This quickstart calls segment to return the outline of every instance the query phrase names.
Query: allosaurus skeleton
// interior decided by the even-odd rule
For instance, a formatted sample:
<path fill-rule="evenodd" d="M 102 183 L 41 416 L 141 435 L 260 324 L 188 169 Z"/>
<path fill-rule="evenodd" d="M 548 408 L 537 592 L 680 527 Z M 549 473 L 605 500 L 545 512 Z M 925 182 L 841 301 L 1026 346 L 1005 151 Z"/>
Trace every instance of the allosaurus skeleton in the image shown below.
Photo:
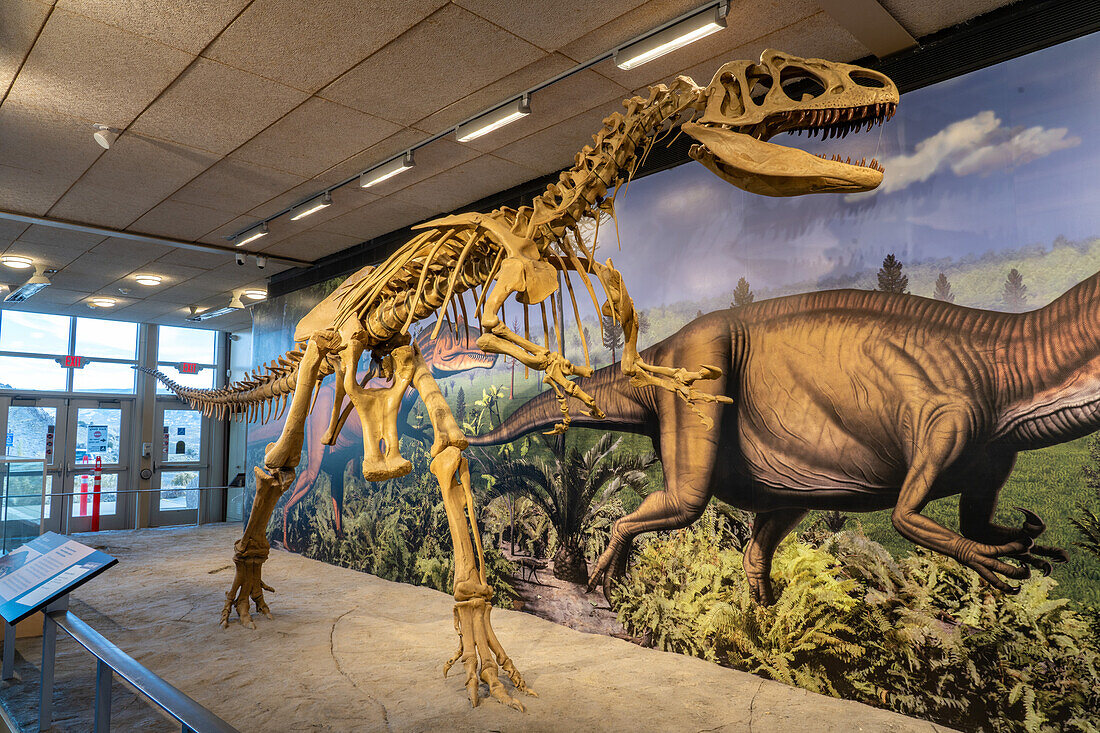
<path fill-rule="evenodd" d="M 611 260 L 600 263 L 578 227 L 587 218 L 597 225 L 604 214 L 614 217 L 613 196 L 641 165 L 653 145 L 677 126 L 699 142 L 689 153 L 720 177 L 748 191 L 776 196 L 832 191 L 851 192 L 873 189 L 882 180 L 879 165 L 828 159 L 766 141 L 778 132 L 807 130 L 830 138 L 890 117 L 899 95 L 887 77 L 860 67 L 764 51 L 759 62 L 735 61 L 724 65 L 705 88 L 684 77 L 622 102 L 626 111 L 608 116 L 593 141 L 576 155 L 574 164 L 528 206 L 446 216 L 415 227 L 418 233 L 382 264 L 357 271 L 299 322 L 294 338 L 298 346 L 241 382 L 216 391 L 183 387 L 155 373 L 178 395 L 210 416 L 265 420 L 288 411 L 280 438 L 266 448 L 263 467 L 255 467 L 257 492 L 243 536 L 235 544 L 236 573 L 220 617 L 225 627 L 234 607 L 243 624 L 255 628 L 248 604 L 270 617 L 260 570 L 269 553 L 266 528 L 278 498 L 292 484 L 302 448 L 305 422 L 319 381 L 334 373 L 337 398 L 323 442 L 332 445 L 353 408 L 357 411 L 364 433 L 363 477 L 374 482 L 407 475 L 412 465 L 399 454 L 397 416 L 403 395 L 411 385 L 423 400 L 434 431 L 430 469 L 440 484 L 454 547 L 454 620 L 460 646 L 443 671 L 461 660 L 472 705 L 479 704 L 479 678 L 500 702 L 524 709 L 499 680 L 499 664 L 519 693 L 532 694 L 489 624 L 493 590 L 487 583 L 465 448 L 467 440 L 409 334 L 412 324 L 435 315 L 437 332 L 446 319 L 469 321 L 468 292 L 481 330 L 475 344 L 484 352 L 507 355 L 544 375 L 543 381 L 555 391 L 562 415 L 552 432 L 563 432 L 570 423 L 569 397 L 579 400 L 588 415 L 601 419 L 603 411 L 570 377 L 592 375 L 586 341 L 580 333 L 586 365 L 576 366 L 552 348 L 544 301 L 565 283 L 578 324 L 580 317 L 571 276 L 577 276 L 602 316 L 618 321 L 625 334 L 621 367 L 634 387 L 668 390 L 680 396 L 710 428 L 709 421 L 694 405 L 731 399 L 703 386 L 723 374 L 718 367 L 700 364 L 694 370 L 647 364 L 637 352 L 638 325 L 633 302 Z M 355 377 L 363 352 L 370 352 L 371 373 L 391 380 L 387 388 L 367 388 Z M 523 336 L 506 327 L 502 308 L 513 294 L 524 310 Z M 528 307 L 540 307 L 546 346 L 531 340 Z M 554 331 L 561 335 L 564 317 L 554 308 Z M 598 303 L 592 280 L 598 280 L 607 299 Z"/>

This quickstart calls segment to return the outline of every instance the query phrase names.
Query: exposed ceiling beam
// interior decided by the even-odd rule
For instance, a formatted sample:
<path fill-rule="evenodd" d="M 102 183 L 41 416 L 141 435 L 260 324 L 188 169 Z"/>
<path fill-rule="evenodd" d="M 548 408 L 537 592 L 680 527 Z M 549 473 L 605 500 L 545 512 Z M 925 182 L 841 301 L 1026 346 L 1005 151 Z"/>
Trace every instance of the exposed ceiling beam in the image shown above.
<path fill-rule="evenodd" d="M 91 225 L 58 219 L 35 216 L 0 210 L 0 219 L 4 219 L 78 232 L 137 241 L 170 247 L 225 254 L 231 256 L 238 254 L 266 257 L 269 261 L 285 263 L 297 267 L 310 267 L 313 262 L 290 257 L 271 255 L 242 248 L 188 241 Z"/>
<path fill-rule="evenodd" d="M 909 33 L 886 9 L 875 0 L 818 0 L 818 5 L 836 21 L 862 43 L 878 58 L 884 58 L 917 46 L 917 41 Z"/>

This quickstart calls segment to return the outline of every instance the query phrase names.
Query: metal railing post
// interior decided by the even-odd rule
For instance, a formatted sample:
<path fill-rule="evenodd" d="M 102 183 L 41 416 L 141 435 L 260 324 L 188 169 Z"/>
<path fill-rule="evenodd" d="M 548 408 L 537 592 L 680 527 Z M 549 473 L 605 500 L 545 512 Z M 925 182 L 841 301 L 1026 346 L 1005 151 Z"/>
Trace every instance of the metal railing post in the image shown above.
<path fill-rule="evenodd" d="M 113 671 L 103 660 L 97 659 L 97 665 L 95 699 L 95 708 L 94 729 L 95 733 L 109 733 L 110 729 L 111 703 L 111 695 Z"/>
<path fill-rule="evenodd" d="M 14 661 L 15 655 L 16 633 L 15 625 L 4 622 L 4 644 L 3 657 L 2 678 L 6 680 L 14 678 Z"/>
<path fill-rule="evenodd" d="M 69 595 L 65 594 L 43 609 L 43 634 L 39 724 L 39 731 L 46 731 L 51 727 L 56 647 L 57 624 L 49 614 L 52 611 L 62 611 L 68 608 Z"/>

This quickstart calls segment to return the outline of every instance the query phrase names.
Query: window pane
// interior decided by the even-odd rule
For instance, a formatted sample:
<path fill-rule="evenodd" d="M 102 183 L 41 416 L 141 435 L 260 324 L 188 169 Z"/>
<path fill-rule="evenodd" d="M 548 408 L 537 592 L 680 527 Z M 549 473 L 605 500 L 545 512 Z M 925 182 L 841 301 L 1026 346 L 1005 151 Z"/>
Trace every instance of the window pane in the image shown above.
<path fill-rule="evenodd" d="M 51 359 L 0 356 L 0 388 L 64 391 L 66 387 L 67 370 Z M 7 322 L 7 312 L 3 316 L 3 322 Z"/>
<path fill-rule="evenodd" d="M 136 348 L 138 327 L 136 323 L 86 318 L 76 318 L 76 355 L 134 359 L 136 355 Z"/>
<path fill-rule="evenodd" d="M 38 536 L 39 516 L 42 506 L 42 468 L 40 464 L 20 464 L 10 464 L 8 471 L 7 520 L 32 523 L 34 531 L 30 538 Z M 46 485 L 47 491 L 44 509 L 44 518 L 49 518 L 53 488 L 53 477 L 48 475 Z"/>
<path fill-rule="evenodd" d="M 184 328 L 165 326 L 160 326 L 158 341 L 158 361 L 171 363 L 190 362 L 205 364 L 212 364 L 216 361 L 215 357 L 216 331 Z"/>
<path fill-rule="evenodd" d="M 167 453 L 162 460 L 169 463 L 199 462 L 201 457 L 201 414 L 194 410 L 166 410 L 164 412 L 163 430 L 167 432 Z"/>
<path fill-rule="evenodd" d="M 156 367 L 173 381 L 184 386 L 205 389 L 213 388 L 214 382 L 214 369 L 209 367 L 203 369 L 196 374 L 181 374 L 176 367 L 162 364 Z M 169 390 L 157 380 L 157 394 L 170 394 Z"/>
<path fill-rule="evenodd" d="M 199 492 L 197 488 L 199 484 L 199 473 L 197 469 L 192 471 L 166 472 L 161 473 L 159 501 L 159 509 L 164 510 L 196 509 L 198 505 Z"/>
<path fill-rule="evenodd" d="M 70 320 L 69 316 L 62 316 L 10 311 L 4 311 L 0 317 L 0 350 L 30 353 L 63 354 L 68 354 Z"/>
<path fill-rule="evenodd" d="M 120 459 L 121 408 L 106 408 L 78 408 L 76 436 L 74 450 L 72 458 L 82 469 L 84 465 L 94 466 L 96 456 L 102 457 L 102 464 L 118 464 Z"/>
<path fill-rule="evenodd" d="M 128 394 L 133 394 L 136 371 L 126 364 L 101 363 L 91 362 L 82 368 L 73 370 L 74 374 L 73 390 L 79 392 L 98 392 Z"/>
<path fill-rule="evenodd" d="M 87 517 L 93 514 L 95 498 L 94 475 L 94 469 L 88 469 L 88 473 L 75 475 L 73 491 L 76 495 L 72 497 L 72 509 L 71 513 L 73 517 Z M 117 501 L 115 492 L 118 488 L 118 475 L 114 473 L 101 473 L 99 516 L 112 515 L 116 513 Z"/>

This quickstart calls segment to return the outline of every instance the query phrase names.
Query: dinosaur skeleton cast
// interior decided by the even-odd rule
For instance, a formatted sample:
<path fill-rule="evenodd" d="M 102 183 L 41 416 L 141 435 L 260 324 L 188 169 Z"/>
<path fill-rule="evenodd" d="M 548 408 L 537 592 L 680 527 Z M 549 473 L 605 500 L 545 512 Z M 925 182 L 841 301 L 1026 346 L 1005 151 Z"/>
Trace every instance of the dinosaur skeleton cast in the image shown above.
<path fill-rule="evenodd" d="M 689 369 L 646 363 L 637 351 L 638 328 L 633 303 L 613 262 L 600 263 L 580 233 L 580 223 L 613 214 L 613 193 L 631 177 L 653 146 L 679 124 L 696 142 L 690 155 L 725 180 L 748 191 L 775 196 L 871 190 L 881 182 L 882 170 L 876 165 L 826 159 L 767 141 L 780 132 L 805 131 L 835 136 L 887 120 L 899 100 L 896 88 L 886 76 L 859 67 L 765 51 L 758 62 L 738 61 L 724 65 L 705 88 L 684 76 L 624 102 L 625 112 L 612 114 L 574 162 L 528 206 L 446 216 L 415 227 L 417 234 L 382 264 L 355 273 L 299 322 L 294 338 L 298 346 L 246 380 L 221 390 L 193 390 L 162 379 L 178 395 L 208 415 L 265 420 L 285 410 L 288 416 L 279 439 L 267 446 L 263 466 L 255 468 L 257 494 L 243 536 L 235 545 L 236 574 L 221 616 L 225 626 L 234 607 L 244 625 L 254 627 L 248 604 L 270 617 L 260 572 L 269 550 L 265 531 L 278 497 L 293 483 L 312 397 L 324 376 L 335 374 L 336 397 L 323 443 L 331 445 L 354 408 L 364 432 L 363 476 L 370 482 L 404 476 L 412 465 L 399 454 L 397 417 L 403 394 L 411 386 L 425 403 L 434 433 L 431 468 L 440 485 L 454 545 L 454 620 L 461 646 L 443 670 L 462 660 L 471 704 L 479 704 L 479 679 L 500 702 L 523 709 L 498 678 L 498 664 L 519 692 L 531 694 L 490 625 L 492 588 L 487 584 L 467 461 L 461 453 L 469 445 L 408 331 L 414 323 L 435 315 L 437 331 L 446 320 L 469 319 L 468 293 L 481 330 L 475 344 L 484 352 L 506 355 L 541 373 L 556 395 L 561 417 L 551 432 L 562 432 L 570 425 L 569 398 L 577 400 L 588 418 L 605 417 L 597 401 L 569 377 L 592 375 L 582 330 L 585 366 L 574 365 L 550 345 L 560 342 L 564 317 L 554 308 L 552 342 L 544 302 L 564 282 L 579 324 L 580 318 L 571 277 L 578 277 L 600 313 L 621 323 L 625 339 L 621 369 L 635 387 L 658 387 L 680 397 L 708 429 L 711 421 L 698 406 L 730 400 L 713 386 L 723 371 L 703 363 Z M 524 334 L 520 335 L 505 326 L 504 305 L 513 295 L 523 309 Z M 389 379 L 389 387 L 367 388 L 356 372 L 363 354 L 370 353 L 369 375 Z M 531 339 L 529 307 L 540 309 L 545 347 Z M 607 299 L 598 304 L 592 280 L 599 282 Z"/>

